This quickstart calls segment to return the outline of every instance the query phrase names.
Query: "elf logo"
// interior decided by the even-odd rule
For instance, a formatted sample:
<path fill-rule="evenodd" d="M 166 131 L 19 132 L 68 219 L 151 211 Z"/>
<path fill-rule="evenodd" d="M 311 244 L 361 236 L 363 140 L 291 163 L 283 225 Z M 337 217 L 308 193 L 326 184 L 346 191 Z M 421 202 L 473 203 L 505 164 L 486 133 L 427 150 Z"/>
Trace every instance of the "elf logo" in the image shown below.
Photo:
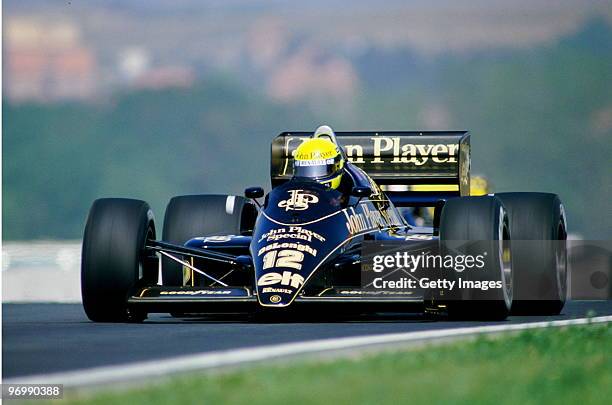
<path fill-rule="evenodd" d="M 282 274 L 271 272 L 261 276 L 257 282 L 258 286 L 265 286 L 278 284 L 290 286 L 297 289 L 304 283 L 304 278 L 299 274 L 288 271 L 284 271 Z"/>

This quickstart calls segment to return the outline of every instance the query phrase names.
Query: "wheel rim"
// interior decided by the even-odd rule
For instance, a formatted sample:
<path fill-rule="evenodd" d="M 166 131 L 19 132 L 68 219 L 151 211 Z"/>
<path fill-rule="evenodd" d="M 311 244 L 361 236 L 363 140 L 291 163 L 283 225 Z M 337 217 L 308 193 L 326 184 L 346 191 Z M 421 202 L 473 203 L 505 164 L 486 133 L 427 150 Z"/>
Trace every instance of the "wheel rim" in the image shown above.
<path fill-rule="evenodd" d="M 500 210 L 499 241 L 498 245 L 499 249 L 499 260 L 501 272 L 501 279 L 503 286 L 503 296 L 507 307 L 510 308 L 512 301 L 513 294 L 512 271 L 512 260 L 508 219 L 505 211 L 503 208 Z"/>
<path fill-rule="evenodd" d="M 557 284 L 560 301 L 564 301 L 567 287 L 567 247 L 565 242 L 567 238 L 567 234 L 565 230 L 566 229 L 562 218 L 558 227 L 558 242 L 554 242 L 558 244 L 555 250 L 555 263 L 557 278 Z"/>

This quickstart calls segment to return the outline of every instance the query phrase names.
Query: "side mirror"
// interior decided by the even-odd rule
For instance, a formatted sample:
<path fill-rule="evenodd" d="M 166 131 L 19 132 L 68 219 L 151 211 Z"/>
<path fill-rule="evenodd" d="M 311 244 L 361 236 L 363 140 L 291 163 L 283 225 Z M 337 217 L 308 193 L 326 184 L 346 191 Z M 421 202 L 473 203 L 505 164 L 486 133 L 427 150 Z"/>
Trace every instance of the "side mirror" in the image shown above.
<path fill-rule="evenodd" d="M 351 191 L 351 195 L 354 196 L 361 198 L 368 197 L 372 194 L 372 190 L 370 187 L 366 186 L 355 186 L 357 187 L 353 187 Z"/>
<path fill-rule="evenodd" d="M 246 188 L 244 194 L 246 198 L 252 199 L 256 199 L 264 196 L 264 191 L 262 187 L 255 186 L 257 187 L 252 187 Z"/>

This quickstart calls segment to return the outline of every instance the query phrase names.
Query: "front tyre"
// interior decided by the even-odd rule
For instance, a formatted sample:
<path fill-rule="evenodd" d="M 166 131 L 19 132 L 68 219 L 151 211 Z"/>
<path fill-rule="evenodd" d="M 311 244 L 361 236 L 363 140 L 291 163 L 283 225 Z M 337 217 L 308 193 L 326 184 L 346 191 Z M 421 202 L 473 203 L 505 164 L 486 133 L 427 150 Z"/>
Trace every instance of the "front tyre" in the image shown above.
<path fill-rule="evenodd" d="M 462 288 L 446 292 L 445 304 L 449 317 L 455 319 L 503 320 L 509 315 L 513 297 L 512 265 L 510 251 L 510 235 L 507 214 L 502 202 L 495 197 L 484 196 L 482 197 L 466 197 L 450 199 L 445 204 L 441 213 L 440 226 L 440 236 L 443 254 L 455 256 L 471 256 L 476 257 L 480 255 L 484 256 L 484 267 L 476 269 L 468 269 L 458 273 L 450 269 L 443 269 L 445 277 L 450 277 L 459 282 L 459 280 L 482 284 L 494 282 L 499 284 L 502 288 Z"/>
<path fill-rule="evenodd" d="M 95 322 L 136 322 L 144 320 L 147 314 L 129 309 L 127 302 L 129 297 L 138 286 L 155 284 L 157 280 L 157 270 L 154 257 L 146 255 L 144 249 L 147 239 L 155 239 L 155 230 L 153 214 L 148 204 L 139 200 L 112 198 L 95 200 L 90 210 L 83 238 L 81 273 L 81 290 L 84 309 L 89 319 Z"/>

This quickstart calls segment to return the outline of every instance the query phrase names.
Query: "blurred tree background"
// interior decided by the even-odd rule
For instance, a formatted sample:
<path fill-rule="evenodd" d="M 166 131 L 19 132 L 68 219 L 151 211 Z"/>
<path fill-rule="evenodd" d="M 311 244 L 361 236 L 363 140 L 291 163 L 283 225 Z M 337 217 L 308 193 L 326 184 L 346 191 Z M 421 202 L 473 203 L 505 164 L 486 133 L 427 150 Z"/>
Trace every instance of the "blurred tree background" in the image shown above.
<path fill-rule="evenodd" d="M 120 196 L 144 199 L 153 206 L 160 229 L 165 205 L 172 195 L 194 193 L 241 193 L 246 186 L 259 185 L 269 188 L 269 141 L 283 130 L 311 130 L 325 122 L 337 130 L 424 130 L 469 129 L 472 134 L 472 172 L 487 175 L 497 191 L 546 191 L 559 193 L 566 205 L 570 229 L 588 239 L 611 238 L 612 110 L 612 28 L 606 19 L 589 19 L 580 29 L 552 43 L 513 49 L 502 48 L 460 53 L 445 52 L 423 57 L 409 48 L 391 49 L 373 48 L 349 58 L 361 83 L 351 97 L 313 98 L 289 102 L 269 95 L 264 89 L 227 73 L 210 74 L 188 86 L 153 89 L 123 89 L 94 102 L 15 102 L 5 99 L 3 106 L 3 239 L 80 238 L 91 201 L 102 196 Z"/>

